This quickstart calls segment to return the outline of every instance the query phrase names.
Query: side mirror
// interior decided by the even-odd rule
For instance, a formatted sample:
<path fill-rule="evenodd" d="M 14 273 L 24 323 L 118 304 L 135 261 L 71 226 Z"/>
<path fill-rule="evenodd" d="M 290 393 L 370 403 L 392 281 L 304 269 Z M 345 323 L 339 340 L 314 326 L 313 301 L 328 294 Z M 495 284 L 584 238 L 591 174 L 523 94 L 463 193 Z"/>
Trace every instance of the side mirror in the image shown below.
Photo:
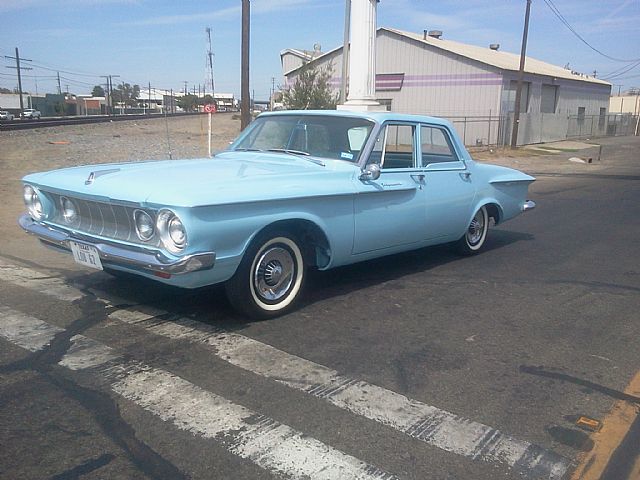
<path fill-rule="evenodd" d="M 373 181 L 377 180 L 380 176 L 381 170 L 380 166 L 376 163 L 372 163 L 367 165 L 361 172 L 359 179 L 362 181 Z"/>

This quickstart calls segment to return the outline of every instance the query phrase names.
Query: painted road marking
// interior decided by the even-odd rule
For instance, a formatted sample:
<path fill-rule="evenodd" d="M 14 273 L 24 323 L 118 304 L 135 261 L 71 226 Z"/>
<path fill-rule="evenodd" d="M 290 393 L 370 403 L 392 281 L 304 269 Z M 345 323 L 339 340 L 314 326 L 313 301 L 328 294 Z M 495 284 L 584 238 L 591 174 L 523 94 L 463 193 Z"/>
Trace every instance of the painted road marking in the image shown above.
<path fill-rule="evenodd" d="M 27 315 L 4 306 L 0 306 L 0 335 L 19 347 L 33 352 L 38 351 L 49 345 L 56 335 L 64 331 L 64 330 Z"/>
<path fill-rule="evenodd" d="M 49 277 L 38 271 L 31 269 L 13 265 L 0 258 L 0 279 L 9 283 L 34 290 L 38 290 L 41 293 L 66 301 L 71 301 L 78 300 L 85 295 L 77 289 L 69 286 L 62 279 Z"/>
<path fill-rule="evenodd" d="M 440 449 L 474 459 L 504 464 L 532 478 L 562 479 L 569 466 L 569 460 L 553 452 L 509 436 L 493 428 L 409 398 L 379 386 L 347 377 L 327 367 L 287 353 L 264 343 L 187 318 L 162 319 L 157 317 L 168 312 L 147 308 L 143 311 L 119 310 L 112 313 L 108 317 L 144 328 L 153 333 L 173 339 L 183 339 L 208 346 L 217 357 L 233 365 L 325 400 L 340 408 L 399 430 L 411 437 L 425 442 Z"/>
<path fill-rule="evenodd" d="M 530 478 L 561 479 L 568 470 L 570 463 L 568 459 L 536 445 L 512 437 L 493 428 L 412 399 L 382 387 L 345 376 L 330 368 L 287 353 L 271 346 L 238 334 L 225 331 L 188 318 L 165 320 L 156 317 L 168 312 L 155 309 L 142 308 L 138 311 L 124 309 L 113 312 L 108 317 L 127 323 L 140 326 L 153 333 L 173 339 L 183 339 L 208 346 L 214 355 L 238 367 L 325 400 L 340 408 L 395 429 L 435 447 L 476 460 L 502 464 Z M 100 297 L 105 295 L 99 292 L 94 292 Z"/>
<path fill-rule="evenodd" d="M 230 452 L 276 474 L 292 478 L 307 478 L 317 480 L 332 480 L 338 478 L 365 480 L 393 480 L 397 477 L 299 432 L 290 427 L 201 388 L 174 374 L 134 361 L 126 361 L 111 348 L 87 337 L 76 335 L 72 338 L 71 348 L 58 364 L 74 370 L 93 368 L 108 381 L 111 390 L 178 428 L 220 443 Z M 0 335 L 16 345 L 35 351 L 47 346 L 54 336 L 64 330 L 17 311 L 1 307 Z"/>

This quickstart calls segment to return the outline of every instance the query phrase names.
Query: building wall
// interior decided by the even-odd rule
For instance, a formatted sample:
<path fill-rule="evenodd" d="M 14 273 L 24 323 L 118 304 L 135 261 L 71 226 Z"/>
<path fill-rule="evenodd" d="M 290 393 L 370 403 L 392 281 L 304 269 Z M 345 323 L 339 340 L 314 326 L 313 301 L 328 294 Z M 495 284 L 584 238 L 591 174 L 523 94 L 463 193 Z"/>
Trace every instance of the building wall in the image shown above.
<path fill-rule="evenodd" d="M 611 114 L 630 113 L 636 115 L 640 113 L 640 95 L 624 95 L 620 96 L 616 96 L 610 97 L 609 102 L 609 111 Z"/>
<path fill-rule="evenodd" d="M 281 57 L 282 65 L 282 71 L 287 72 L 302 66 L 303 62 L 302 58 L 298 56 L 288 52 Z"/>
<path fill-rule="evenodd" d="M 377 82 L 376 98 L 395 112 L 423 114 L 447 118 L 452 122 L 467 145 L 503 143 L 507 143 L 510 133 L 507 116 L 513 110 L 517 72 L 505 71 L 386 30 L 379 30 L 377 38 Z M 570 116 L 584 115 L 588 116 L 601 115 L 609 107 L 610 86 L 576 80 L 560 79 L 539 75 L 527 74 L 524 79 L 528 86 L 527 100 L 523 102 L 518 144 L 565 139 Z M 315 63 L 321 68 L 332 67 L 332 87 L 339 93 L 342 74 L 342 49 L 338 49 Z M 402 87 L 382 89 L 381 75 L 403 76 Z M 555 86 L 555 98 L 550 108 L 549 98 L 550 86 Z M 291 85 L 295 80 L 295 75 L 289 75 L 284 84 Z M 543 103 L 543 87 L 546 93 Z"/>

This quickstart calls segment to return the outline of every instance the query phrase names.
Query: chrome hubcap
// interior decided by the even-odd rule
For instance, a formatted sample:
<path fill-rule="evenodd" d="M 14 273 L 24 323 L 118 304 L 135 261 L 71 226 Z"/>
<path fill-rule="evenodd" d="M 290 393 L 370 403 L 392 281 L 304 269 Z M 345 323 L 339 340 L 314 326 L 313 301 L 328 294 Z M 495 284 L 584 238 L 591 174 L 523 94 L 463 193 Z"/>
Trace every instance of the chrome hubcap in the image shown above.
<path fill-rule="evenodd" d="M 479 210 L 475 215 L 469 226 L 467 233 L 467 239 L 470 245 L 475 245 L 481 241 L 484 232 L 484 228 L 485 224 L 484 217 L 482 210 Z"/>
<path fill-rule="evenodd" d="M 294 280 L 295 264 L 293 256 L 287 249 L 280 247 L 272 247 L 263 252 L 256 263 L 253 280 L 257 294 L 264 299 L 271 302 L 279 300 L 285 296 L 289 290 Z"/>

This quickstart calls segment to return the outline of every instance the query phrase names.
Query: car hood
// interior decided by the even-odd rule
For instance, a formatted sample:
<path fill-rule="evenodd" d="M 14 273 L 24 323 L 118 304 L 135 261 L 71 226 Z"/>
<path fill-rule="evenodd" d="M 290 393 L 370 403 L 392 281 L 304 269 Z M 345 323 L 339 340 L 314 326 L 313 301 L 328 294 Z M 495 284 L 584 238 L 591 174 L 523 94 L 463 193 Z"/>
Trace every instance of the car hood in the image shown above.
<path fill-rule="evenodd" d="M 257 201 L 267 199 L 283 199 L 302 196 L 320 196 L 345 193 L 353 191 L 351 179 L 359 170 L 356 164 L 335 160 L 323 160 L 323 165 L 316 163 L 310 158 L 287 154 L 256 152 L 222 152 L 213 158 L 91 165 L 75 167 L 28 175 L 22 180 L 47 191 L 95 200 L 131 202 L 139 204 L 193 207 L 204 205 Z"/>

